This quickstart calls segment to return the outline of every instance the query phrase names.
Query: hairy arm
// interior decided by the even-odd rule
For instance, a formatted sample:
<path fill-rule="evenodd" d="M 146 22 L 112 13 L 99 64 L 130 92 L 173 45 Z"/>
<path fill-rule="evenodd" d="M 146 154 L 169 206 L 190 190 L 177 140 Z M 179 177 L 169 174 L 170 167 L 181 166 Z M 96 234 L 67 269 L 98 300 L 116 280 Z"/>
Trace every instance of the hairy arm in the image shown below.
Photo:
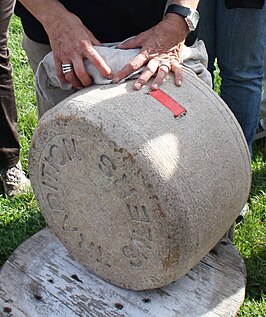
<path fill-rule="evenodd" d="M 112 74 L 111 69 L 94 49 L 92 45 L 99 45 L 101 44 L 87 28 L 86 28 L 78 17 L 70 12 L 57 0 L 19 0 L 43 26 L 48 35 L 53 52 L 58 77 L 69 82 L 75 87 L 80 88 L 91 84 L 92 80 L 86 71 L 84 66 L 83 59 L 86 58 L 95 65 L 103 76 L 112 79 Z M 60 65 L 65 63 L 72 63 L 75 71 L 63 75 Z"/>
<path fill-rule="evenodd" d="M 109 67 L 92 46 L 101 44 L 87 28 L 86 28 L 78 17 L 70 12 L 57 0 L 20 0 L 21 3 L 38 19 L 45 29 L 48 35 L 53 52 L 58 77 L 72 84 L 72 86 L 79 88 L 90 85 L 92 81 L 84 66 L 83 59 L 88 58 L 104 77 L 111 79 L 113 75 Z M 175 85 L 180 85 L 182 81 L 182 73 L 180 65 L 182 51 L 185 39 L 189 32 L 188 27 L 183 17 L 172 13 L 168 13 L 161 22 L 149 29 L 141 33 L 132 39 L 124 43 L 120 48 L 127 49 L 139 47 L 141 48 L 140 54 L 135 57 L 116 74 L 113 79 L 114 83 L 118 82 L 144 65 L 146 65 L 146 67 L 135 83 L 134 89 L 140 89 L 157 72 L 156 76 L 151 86 L 152 89 L 156 89 L 160 86 L 167 74 L 168 68 L 175 73 Z M 170 3 L 180 5 L 196 9 L 199 0 L 174 0 Z M 73 63 L 74 71 L 63 75 L 60 64 Z M 169 68 L 161 67 L 162 64 L 169 65 Z"/>

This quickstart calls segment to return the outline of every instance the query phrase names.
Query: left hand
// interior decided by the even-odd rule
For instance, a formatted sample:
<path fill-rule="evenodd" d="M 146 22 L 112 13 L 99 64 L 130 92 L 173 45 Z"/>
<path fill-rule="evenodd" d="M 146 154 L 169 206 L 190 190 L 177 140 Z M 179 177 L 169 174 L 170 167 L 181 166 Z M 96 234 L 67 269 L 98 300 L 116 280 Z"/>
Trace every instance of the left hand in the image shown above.
<path fill-rule="evenodd" d="M 138 90 L 142 88 L 157 71 L 157 73 L 151 85 L 151 89 L 155 90 L 159 88 L 169 71 L 173 71 L 175 76 L 175 85 L 180 86 L 182 82 L 182 71 L 180 63 L 182 56 L 182 51 L 185 39 L 188 33 L 188 28 L 186 23 L 183 18 L 178 15 L 167 17 L 155 26 L 133 38 L 125 42 L 118 47 L 121 49 L 127 49 L 141 47 L 140 53 L 136 56 L 126 65 L 114 75 L 113 83 L 116 83 L 146 64 L 145 69 L 134 84 L 134 89 Z"/>

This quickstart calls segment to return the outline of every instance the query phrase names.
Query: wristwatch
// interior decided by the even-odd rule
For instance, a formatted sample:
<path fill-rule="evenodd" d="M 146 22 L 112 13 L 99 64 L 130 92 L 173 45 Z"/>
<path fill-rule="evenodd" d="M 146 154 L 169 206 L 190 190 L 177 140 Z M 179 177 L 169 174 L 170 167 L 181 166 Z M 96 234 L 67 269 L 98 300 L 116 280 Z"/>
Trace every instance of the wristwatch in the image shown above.
<path fill-rule="evenodd" d="M 198 11 L 194 9 L 178 5 L 174 4 L 170 4 L 172 5 L 169 5 L 165 13 L 165 14 L 170 13 L 178 14 L 179 15 L 183 17 L 184 17 L 189 29 L 189 31 L 193 31 L 196 29 L 199 19 L 200 16 Z"/>

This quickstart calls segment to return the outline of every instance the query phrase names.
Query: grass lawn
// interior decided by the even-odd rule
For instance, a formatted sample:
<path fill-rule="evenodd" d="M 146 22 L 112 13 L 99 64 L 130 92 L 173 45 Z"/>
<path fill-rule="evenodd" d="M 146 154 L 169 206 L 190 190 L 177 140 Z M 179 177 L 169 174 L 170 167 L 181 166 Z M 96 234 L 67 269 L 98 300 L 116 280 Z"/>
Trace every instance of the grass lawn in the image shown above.
<path fill-rule="evenodd" d="M 247 280 L 246 299 L 237 317 L 266 316 L 266 224 L 266 164 L 262 159 L 262 146 L 258 144 L 254 144 L 254 154 L 252 162 L 253 176 L 252 188 L 249 201 L 249 206 L 252 212 L 247 215 L 242 223 L 236 225 L 235 236 L 235 244 L 245 260 L 248 278 Z M 10 27 L 9 46 L 12 59 L 13 73 L 16 95 L 19 118 L 19 130 L 21 146 L 21 159 L 23 168 L 27 173 L 27 163 L 29 147 L 32 134 L 37 122 L 37 117 L 33 76 L 29 67 L 27 59 L 21 45 L 22 32 L 20 22 L 17 18 L 13 17 Z M 17 246 L 33 234 L 45 226 L 45 222 L 39 210 L 34 197 L 32 193 L 9 199 L 4 196 L 0 196 L 0 268 Z"/>

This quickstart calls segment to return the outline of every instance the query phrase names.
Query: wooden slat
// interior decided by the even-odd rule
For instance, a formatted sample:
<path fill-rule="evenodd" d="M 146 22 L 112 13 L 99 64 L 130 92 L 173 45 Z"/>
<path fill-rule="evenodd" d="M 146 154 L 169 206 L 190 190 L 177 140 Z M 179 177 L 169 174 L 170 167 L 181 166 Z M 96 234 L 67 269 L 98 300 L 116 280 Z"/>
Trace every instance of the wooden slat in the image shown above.
<path fill-rule="evenodd" d="M 69 256 L 68 252 L 61 243 L 48 228 L 45 228 L 19 246 L 2 268 L 0 276 L 0 316 L 31 317 L 107 317 L 111 316 L 142 317 L 170 317 L 174 316 L 191 317 L 206 316 L 204 317 L 235 316 L 244 299 L 246 276 L 244 263 L 234 245 L 224 240 L 197 265 L 179 280 L 161 289 L 137 292 L 119 288 L 104 281 L 90 272 Z"/>

